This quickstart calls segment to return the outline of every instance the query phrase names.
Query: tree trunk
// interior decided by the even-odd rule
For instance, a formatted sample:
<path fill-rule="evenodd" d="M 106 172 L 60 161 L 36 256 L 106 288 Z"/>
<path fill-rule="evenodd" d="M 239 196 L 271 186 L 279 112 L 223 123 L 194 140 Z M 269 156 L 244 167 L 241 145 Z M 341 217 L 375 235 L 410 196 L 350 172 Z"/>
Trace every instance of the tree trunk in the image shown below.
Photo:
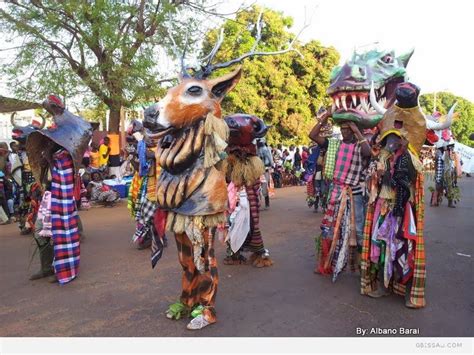
<path fill-rule="evenodd" d="M 121 106 L 111 106 L 113 107 L 109 107 L 110 112 L 109 113 L 109 120 L 108 131 L 111 133 L 119 133 L 120 123 L 120 112 Z"/>

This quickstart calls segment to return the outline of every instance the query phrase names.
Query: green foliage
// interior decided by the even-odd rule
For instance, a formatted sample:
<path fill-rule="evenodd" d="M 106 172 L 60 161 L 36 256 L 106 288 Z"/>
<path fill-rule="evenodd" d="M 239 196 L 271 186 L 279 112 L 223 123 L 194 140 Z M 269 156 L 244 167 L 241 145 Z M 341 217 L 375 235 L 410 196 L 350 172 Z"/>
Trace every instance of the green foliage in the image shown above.
<path fill-rule="evenodd" d="M 79 95 L 95 105 L 103 102 L 111 112 L 110 130 L 117 131 L 120 107 L 129 107 L 138 102 L 148 101 L 160 94 L 160 81 L 166 74 L 157 65 L 173 53 L 169 33 L 174 37 L 178 46 L 184 44 L 184 36 L 189 34 L 188 42 L 191 47 L 199 35 L 198 29 L 202 27 L 202 17 L 193 13 L 208 0 L 194 1 L 193 7 L 185 5 L 177 6 L 171 0 L 155 1 L 136 0 L 124 1 L 103 0 L 99 1 L 72 0 L 56 1 L 51 0 L 33 1 L 13 0 L 0 7 L 0 33 L 6 38 L 16 39 L 10 45 L 20 44 L 11 63 L 2 63 L 0 73 L 16 96 L 34 101 L 41 101 L 46 94 L 53 92 L 66 99 Z"/>
<path fill-rule="evenodd" d="M 240 112 L 254 114 L 263 119 L 269 125 L 273 125 L 266 138 L 270 144 L 282 143 L 287 144 L 293 143 L 304 144 L 309 143 L 308 133 L 314 122 L 314 118 L 320 106 L 332 103 L 325 92 L 329 84 L 331 70 L 339 62 L 339 54 L 333 47 L 325 48 L 317 41 L 311 41 L 306 44 L 297 43 L 295 46 L 303 56 L 293 51 L 281 55 L 253 57 L 244 61 L 242 78 L 237 86 L 225 98 L 222 105 L 226 114 Z M 234 21 L 229 20 L 224 23 L 224 41 L 213 62 L 224 62 L 250 51 L 255 41 L 256 31 L 256 23 L 260 10 L 257 6 L 249 10 L 240 12 Z M 288 31 L 293 23 L 292 17 L 286 17 L 281 13 L 265 8 L 263 16 L 264 25 L 260 42 L 256 51 L 274 51 L 287 48 L 294 35 Z M 213 29 L 207 35 L 207 39 L 203 47 L 203 53 L 207 54 L 215 43 L 220 29 Z M 216 76 L 223 73 L 217 71 Z"/>
<path fill-rule="evenodd" d="M 463 144 L 474 147 L 474 142 L 469 140 L 469 135 L 474 132 L 474 103 L 461 97 L 453 95 L 452 93 L 444 92 L 439 92 L 436 96 L 436 110 L 442 114 L 446 114 L 454 103 L 459 102 L 455 110 L 458 114 L 458 116 L 454 121 L 451 128 L 452 131 L 456 140 Z M 434 107 L 434 94 L 428 94 L 420 95 L 420 104 L 423 110 L 427 114 L 432 114 Z"/>
<path fill-rule="evenodd" d="M 106 115 L 107 107 L 104 103 L 99 103 L 94 107 L 85 109 L 80 111 L 78 114 L 82 117 L 88 121 L 93 122 L 100 122 L 102 125 L 102 127 L 106 127 Z"/>

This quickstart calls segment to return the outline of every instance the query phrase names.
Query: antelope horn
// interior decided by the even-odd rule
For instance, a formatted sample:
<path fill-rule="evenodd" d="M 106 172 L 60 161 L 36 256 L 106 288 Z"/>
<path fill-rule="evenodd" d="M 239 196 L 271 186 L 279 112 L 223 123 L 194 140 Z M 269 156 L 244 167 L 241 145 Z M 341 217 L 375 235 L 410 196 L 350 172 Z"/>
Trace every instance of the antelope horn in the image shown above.
<path fill-rule="evenodd" d="M 370 97 L 370 102 L 372 106 L 379 114 L 384 115 L 387 110 L 388 109 L 386 109 L 380 105 L 379 104 L 376 99 L 373 82 L 372 80 L 371 85 L 370 92 L 369 99 Z"/>
<path fill-rule="evenodd" d="M 428 129 L 437 130 L 443 130 L 450 127 L 452 123 L 454 112 L 455 107 L 457 106 L 457 102 L 453 104 L 448 113 L 444 122 L 436 122 L 431 120 L 425 115 L 426 124 Z"/>
<path fill-rule="evenodd" d="M 47 121 L 45 116 L 41 114 L 40 115 L 41 119 L 42 117 L 42 123 L 39 128 L 40 130 L 44 128 L 46 124 Z"/>
<path fill-rule="evenodd" d="M 10 120 L 13 127 L 15 129 L 25 128 L 28 125 L 24 126 L 21 126 L 16 124 L 15 121 L 15 117 L 17 113 L 16 111 L 11 114 L 11 118 Z"/>
<path fill-rule="evenodd" d="M 255 138 L 263 138 L 266 134 L 268 130 L 269 127 L 266 126 L 263 120 L 260 119 L 254 116 L 253 118 L 252 116 L 252 120 L 254 124 L 255 129 L 255 133 L 254 134 Z"/>

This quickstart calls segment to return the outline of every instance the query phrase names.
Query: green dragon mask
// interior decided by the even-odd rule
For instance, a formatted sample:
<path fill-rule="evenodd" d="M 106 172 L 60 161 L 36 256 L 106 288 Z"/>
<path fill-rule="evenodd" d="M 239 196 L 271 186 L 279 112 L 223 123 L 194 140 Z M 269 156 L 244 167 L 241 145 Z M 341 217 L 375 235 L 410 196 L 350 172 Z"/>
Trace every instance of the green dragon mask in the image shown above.
<path fill-rule="evenodd" d="M 330 85 L 326 92 L 333 98 L 332 117 L 335 122 L 348 121 L 353 121 L 361 128 L 372 128 L 382 119 L 383 115 L 377 112 L 370 102 L 369 95 L 372 81 L 375 91 L 376 99 L 380 106 L 387 108 L 393 105 L 395 101 L 395 89 L 398 84 L 407 80 L 406 67 L 414 49 L 396 58 L 394 51 L 385 51 L 371 50 L 364 53 L 354 53 L 353 57 L 342 66 L 335 67 L 331 74 Z"/>

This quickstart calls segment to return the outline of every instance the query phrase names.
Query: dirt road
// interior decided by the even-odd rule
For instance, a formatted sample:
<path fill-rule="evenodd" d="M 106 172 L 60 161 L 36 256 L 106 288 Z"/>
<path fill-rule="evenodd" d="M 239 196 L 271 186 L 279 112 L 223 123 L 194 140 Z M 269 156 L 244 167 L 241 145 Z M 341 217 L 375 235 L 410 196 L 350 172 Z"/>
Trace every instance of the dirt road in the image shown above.
<path fill-rule="evenodd" d="M 174 302 L 179 294 L 181 273 L 173 237 L 155 271 L 151 269 L 148 250 L 138 251 L 130 243 L 134 228 L 124 203 L 113 209 L 95 208 L 81 213 L 87 238 L 81 246 L 80 277 L 66 287 L 49 283 L 45 280 L 29 281 L 27 277 L 39 267 L 37 260 L 27 269 L 34 242 L 31 237 L 20 236 L 15 225 L 0 226 L 0 336 L 317 336 L 355 336 L 356 327 L 394 327 L 419 328 L 420 336 L 471 336 L 474 317 L 472 258 L 456 254 L 473 255 L 474 199 L 474 178 L 461 180 L 462 200 L 457 209 L 447 209 L 446 204 L 436 209 L 427 207 L 425 232 L 428 270 L 427 293 L 427 308 L 420 310 L 411 310 L 404 307 L 403 299 L 397 296 L 374 300 L 359 294 L 359 274 L 342 274 L 334 285 L 329 278 L 313 274 L 314 260 L 314 239 L 322 216 L 305 207 L 305 187 L 279 189 L 270 210 L 261 212 L 261 227 L 266 245 L 276 263 L 272 268 L 258 269 L 248 266 L 222 266 L 225 248 L 217 244 L 220 282 L 217 300 L 218 323 L 197 333 L 185 330 L 186 320 L 170 321 L 163 316 L 168 304 Z"/>

